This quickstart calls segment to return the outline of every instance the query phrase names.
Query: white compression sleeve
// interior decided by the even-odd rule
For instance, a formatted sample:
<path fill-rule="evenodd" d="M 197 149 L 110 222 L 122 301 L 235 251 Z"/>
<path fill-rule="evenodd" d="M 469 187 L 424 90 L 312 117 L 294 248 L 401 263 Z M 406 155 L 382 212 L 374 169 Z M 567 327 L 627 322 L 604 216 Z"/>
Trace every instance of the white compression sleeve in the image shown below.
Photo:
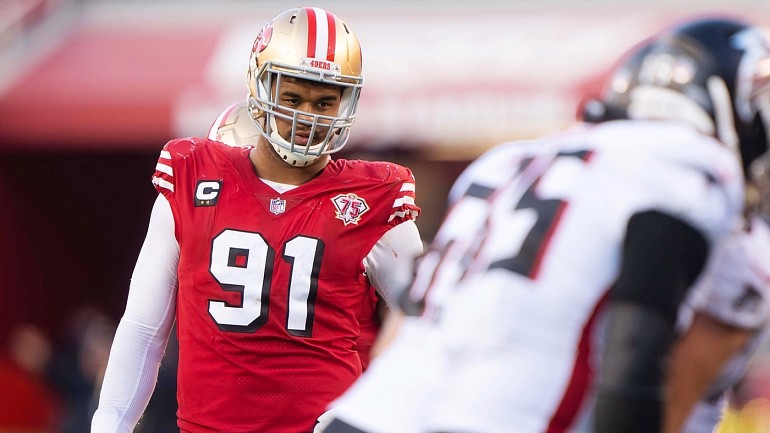
<path fill-rule="evenodd" d="M 179 246 L 175 236 L 175 224 L 170 206 L 165 197 L 159 195 L 154 204 L 146 237 L 138 257 L 131 281 L 125 312 L 117 329 L 100 394 L 99 405 L 92 420 L 91 433 L 131 433 L 145 409 L 154 390 L 159 368 L 174 321 Z"/>
<path fill-rule="evenodd" d="M 414 261 L 423 251 L 423 244 L 417 227 L 413 220 L 409 220 L 395 226 L 385 233 L 379 240 L 364 260 L 367 274 L 370 281 L 384 299 L 390 309 L 397 308 L 396 302 L 397 298 L 410 283 L 413 277 Z"/>

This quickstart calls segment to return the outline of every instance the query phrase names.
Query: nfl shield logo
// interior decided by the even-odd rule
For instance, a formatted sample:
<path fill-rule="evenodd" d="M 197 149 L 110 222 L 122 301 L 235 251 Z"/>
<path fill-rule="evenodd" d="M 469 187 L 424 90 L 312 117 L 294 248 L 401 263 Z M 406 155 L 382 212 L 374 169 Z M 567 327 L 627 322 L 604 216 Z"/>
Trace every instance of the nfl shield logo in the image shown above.
<path fill-rule="evenodd" d="M 278 198 L 275 198 L 270 200 L 270 212 L 271 212 L 277 215 L 283 213 L 285 210 L 286 201 L 282 199 Z"/>

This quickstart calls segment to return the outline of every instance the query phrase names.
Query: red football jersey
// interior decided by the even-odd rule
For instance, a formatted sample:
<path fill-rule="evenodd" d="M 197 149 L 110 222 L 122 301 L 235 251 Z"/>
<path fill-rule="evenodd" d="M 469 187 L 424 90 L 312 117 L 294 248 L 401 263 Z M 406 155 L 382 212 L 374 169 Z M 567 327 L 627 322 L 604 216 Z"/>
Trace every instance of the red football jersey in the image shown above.
<path fill-rule="evenodd" d="M 357 349 L 361 362 L 363 372 L 367 369 L 371 358 L 370 353 L 381 327 L 380 307 L 378 302 L 385 302 L 379 300 L 377 293 L 371 289 L 371 294 L 366 298 L 362 304 L 361 309 L 358 315 L 360 334 L 357 344 Z"/>
<path fill-rule="evenodd" d="M 170 201 L 181 251 L 178 268 L 177 327 L 179 341 L 178 424 L 184 432 L 310 432 L 328 403 L 341 394 L 359 376 L 362 368 L 356 346 L 359 335 L 358 315 L 372 288 L 364 273 L 363 260 L 384 233 L 401 222 L 416 218 L 420 210 L 414 203 L 414 179 L 409 169 L 392 163 L 334 160 L 312 181 L 281 194 L 262 182 L 256 175 L 248 156 L 251 148 L 232 147 L 206 139 L 190 138 L 170 141 L 161 153 L 152 184 Z"/>

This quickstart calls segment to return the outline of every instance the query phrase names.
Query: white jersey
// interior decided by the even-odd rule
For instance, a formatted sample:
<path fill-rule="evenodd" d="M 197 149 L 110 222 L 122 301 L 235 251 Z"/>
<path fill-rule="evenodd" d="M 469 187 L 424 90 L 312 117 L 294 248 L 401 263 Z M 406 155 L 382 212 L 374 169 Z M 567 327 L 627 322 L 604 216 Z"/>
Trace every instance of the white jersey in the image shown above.
<path fill-rule="evenodd" d="M 455 200 L 430 249 L 421 261 L 410 294 L 415 302 L 424 299 L 424 314 L 407 321 L 392 346 L 373 362 L 368 372 L 333 406 L 338 418 L 370 433 L 449 431 L 469 431 L 534 433 L 583 431 L 591 404 L 592 384 L 599 366 L 601 309 L 610 287 L 618 276 L 626 227 L 632 215 L 653 210 L 675 217 L 698 230 L 709 244 L 714 243 L 739 223 L 742 203 L 742 176 L 737 157 L 713 139 L 673 123 L 617 121 L 573 130 L 535 142 L 502 144 L 481 157 L 460 176 L 450 195 Z"/>
<path fill-rule="evenodd" d="M 705 397 L 694 409 L 682 433 L 712 433 L 722 417 L 727 398 L 727 391 L 742 378 L 753 354 L 768 337 L 770 317 L 770 226 L 760 218 L 753 218 L 749 230 L 737 233 L 718 245 L 702 278 L 695 288 L 682 316 L 688 319 L 693 311 L 699 311 L 732 326 L 753 331 L 752 336 L 741 351 L 730 360 L 707 392 Z M 686 327 L 688 323 L 682 323 L 681 327 Z"/>
<path fill-rule="evenodd" d="M 756 216 L 751 220 L 748 230 L 738 232 L 726 239 L 714 250 L 708 267 L 702 278 L 695 287 L 688 302 L 687 308 L 707 314 L 718 319 L 722 322 L 743 329 L 757 329 L 767 324 L 769 312 L 768 297 L 770 297 L 770 228 L 766 222 Z"/>

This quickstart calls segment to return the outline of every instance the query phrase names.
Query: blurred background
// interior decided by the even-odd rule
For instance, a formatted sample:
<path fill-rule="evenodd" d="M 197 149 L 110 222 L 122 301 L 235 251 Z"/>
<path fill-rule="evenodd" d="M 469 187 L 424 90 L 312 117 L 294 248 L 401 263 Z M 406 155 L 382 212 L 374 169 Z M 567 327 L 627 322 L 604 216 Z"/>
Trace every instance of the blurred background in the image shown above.
<path fill-rule="evenodd" d="M 418 181 L 417 197 L 424 213 L 417 223 L 428 242 L 440 222 L 448 187 L 468 162 L 499 141 L 532 137 L 572 124 L 579 100 L 598 91 L 607 70 L 627 48 L 665 26 L 695 14 L 734 14 L 770 27 L 768 0 L 650 0 L 430 1 L 319 0 L 307 5 L 283 1 L 205 0 L 0 0 L 0 341 L 14 366 L 0 364 L 0 381 L 25 375 L 42 379 L 22 397 L 0 398 L 0 433 L 4 433 L 3 416 L 47 424 L 38 431 L 86 431 L 114 328 L 122 314 L 134 261 L 142 243 L 155 191 L 150 182 L 159 150 L 172 137 L 204 135 L 217 115 L 228 105 L 246 96 L 246 70 L 252 41 L 265 21 L 291 6 L 314 5 L 332 10 L 349 24 L 362 42 L 366 82 L 355 128 L 342 157 L 397 161 L 412 168 Z M 746 396 L 768 392 L 768 357 L 762 352 L 752 368 Z M 157 404 L 173 405 L 173 358 L 162 371 L 156 400 L 171 399 Z M 49 414 L 24 415 L 25 406 L 53 401 Z M 160 419 L 155 431 L 166 432 Z"/>

